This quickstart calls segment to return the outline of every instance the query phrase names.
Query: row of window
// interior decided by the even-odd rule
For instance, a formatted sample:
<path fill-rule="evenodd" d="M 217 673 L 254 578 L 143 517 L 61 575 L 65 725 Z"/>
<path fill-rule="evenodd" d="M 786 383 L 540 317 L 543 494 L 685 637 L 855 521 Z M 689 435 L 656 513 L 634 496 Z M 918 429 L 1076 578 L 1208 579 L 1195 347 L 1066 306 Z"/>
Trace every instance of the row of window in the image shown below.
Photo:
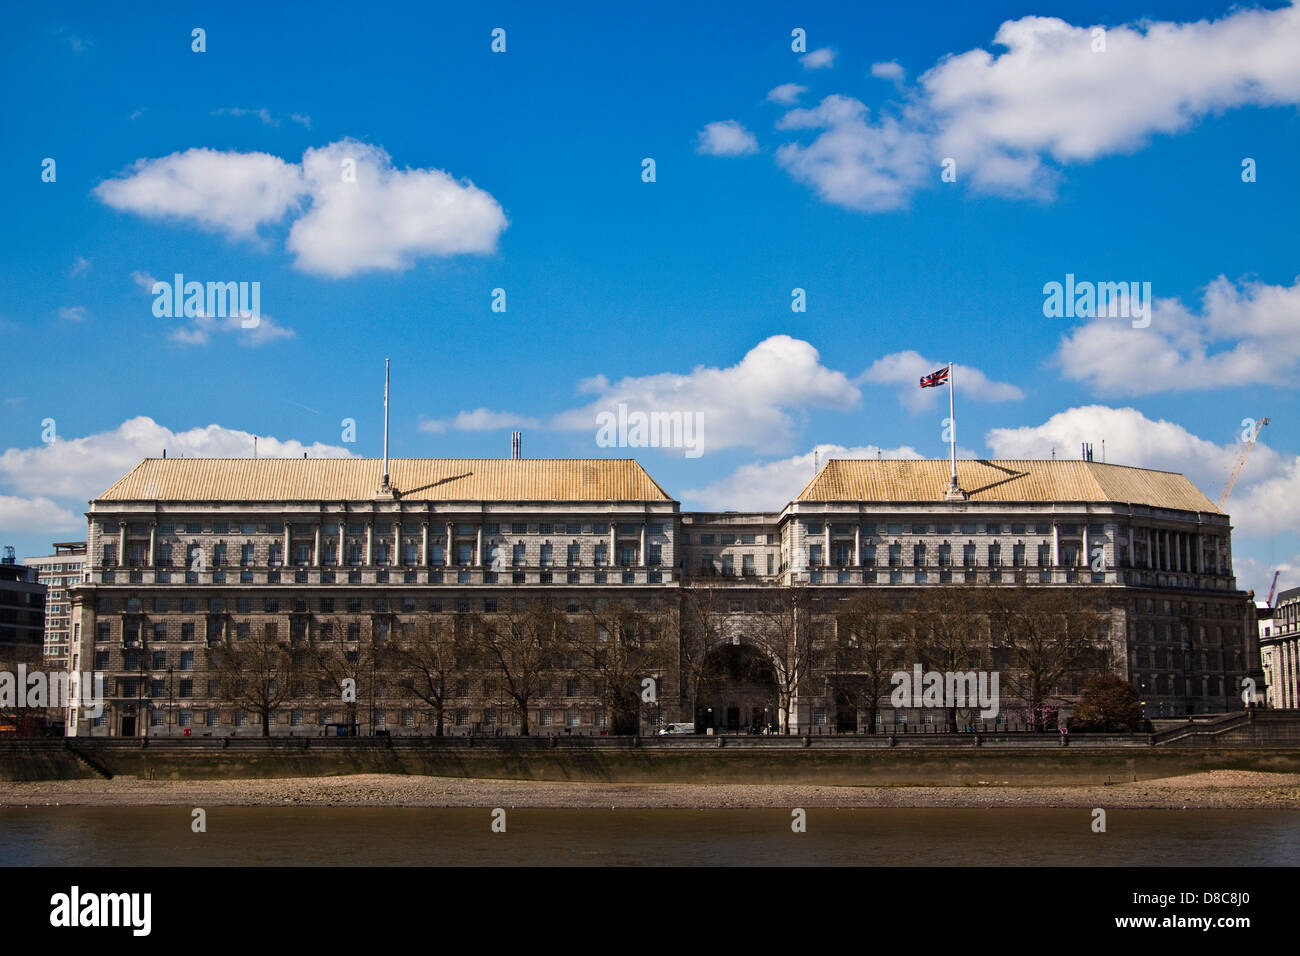
<path fill-rule="evenodd" d="M 283 534 L 286 526 L 282 520 L 260 523 L 253 521 L 236 522 L 226 520 L 158 523 L 156 538 L 180 535 Z M 504 523 L 483 523 L 484 534 L 501 534 L 502 527 L 508 527 L 511 534 L 607 534 L 608 524 L 575 522 Z M 296 523 L 289 526 L 292 535 L 305 537 L 314 537 L 317 525 Z M 127 532 L 130 537 L 144 537 L 150 534 L 149 524 L 128 523 Z M 616 526 L 619 535 L 640 535 L 640 524 L 622 523 Z M 647 522 L 646 534 L 664 536 L 666 526 L 664 522 Z M 476 535 L 480 525 L 468 523 L 457 523 L 456 534 Z M 364 535 L 368 526 L 364 523 L 347 522 L 346 533 L 352 535 Z M 420 535 L 424 525 L 405 522 L 400 525 L 404 535 Z M 117 536 L 118 525 L 102 521 L 100 528 L 104 536 Z M 323 534 L 339 535 L 340 521 L 320 525 Z M 373 527 L 392 527 L 393 522 L 387 522 L 380 518 Z M 433 521 L 429 527 L 442 527 L 441 522 Z M 68 565 L 70 571 L 75 565 Z"/>
<path fill-rule="evenodd" d="M 847 567 L 852 565 L 854 550 L 851 544 L 834 544 L 832 548 L 830 566 Z M 1077 566 L 1081 554 L 1081 548 L 1063 545 L 1061 549 L 1062 566 Z M 928 544 L 921 543 L 913 546 L 911 567 L 928 565 Z M 952 544 L 944 543 L 937 547 L 937 567 L 953 566 Z M 903 567 L 903 545 L 892 544 L 887 547 L 888 567 Z M 995 542 L 988 545 L 985 566 L 997 567 L 1002 565 L 1001 544 Z M 1048 544 L 1037 545 L 1037 567 L 1052 567 L 1052 546 Z M 871 544 L 861 547 L 862 567 L 874 567 L 877 562 L 877 545 Z M 973 567 L 977 565 L 977 545 L 967 544 L 962 547 L 962 567 Z M 813 566 L 825 566 L 822 544 L 809 544 L 808 549 L 809 563 Z M 1026 544 L 1016 543 L 1012 550 L 1012 567 L 1026 567 Z"/>
<path fill-rule="evenodd" d="M 938 523 L 887 523 L 883 525 L 886 534 L 892 535 L 905 534 L 960 534 L 964 535 L 985 534 L 1002 534 L 1006 528 L 1012 534 L 1051 535 L 1053 527 L 1051 523 L 1030 524 L 1017 522 L 1009 523 L 992 522 L 980 523 L 971 522 L 965 523 L 942 522 Z M 862 535 L 874 535 L 882 525 L 875 523 L 862 523 L 861 525 L 831 524 L 831 533 L 835 536 L 853 536 L 859 527 Z M 808 535 L 823 534 L 826 526 L 824 522 L 804 521 L 805 531 Z M 1056 526 L 1062 535 L 1079 535 L 1081 526 L 1077 524 L 1061 524 Z M 1089 524 L 1088 529 L 1090 535 L 1103 535 L 1107 532 L 1105 524 Z"/>
<path fill-rule="evenodd" d="M 158 596 L 149 601 L 153 613 L 198 613 L 201 605 L 207 613 L 253 613 L 255 606 L 265 613 L 290 612 L 300 614 L 317 611 L 325 615 L 342 611 L 355 614 L 370 611 L 381 613 L 418 611 L 419 603 L 413 596 L 394 599 L 380 596 L 367 599 L 360 596 L 298 598 L 282 600 L 278 597 L 253 598 L 240 597 L 230 601 L 219 596 L 204 600 L 192 597 L 173 598 Z M 428 611 L 436 613 L 453 610 L 461 613 L 471 611 L 471 600 L 465 597 L 452 600 L 434 598 L 423 603 Z M 119 603 L 113 596 L 104 595 L 97 600 L 96 611 L 101 614 L 115 613 Z M 129 597 L 121 604 L 125 614 L 144 614 L 144 603 L 139 597 Z M 622 603 L 656 609 L 661 606 L 660 599 L 652 597 L 627 598 Z M 474 600 L 474 606 L 488 612 L 498 611 L 499 601 L 495 597 Z M 577 613 L 584 608 L 576 597 L 569 597 L 564 601 L 567 613 Z M 590 603 L 592 608 L 599 610 L 608 607 L 608 599 L 597 597 Z M 516 597 L 511 606 L 518 611 L 525 610 L 530 602 Z"/>
<path fill-rule="evenodd" d="M 226 542 L 211 545 L 211 554 L 198 544 L 189 544 L 185 550 L 185 567 L 196 572 L 229 565 L 230 552 Z M 627 541 L 618 543 L 616 554 L 619 566 L 639 566 L 639 542 Z M 149 567 L 149 548 L 147 543 L 135 542 L 128 545 L 127 567 Z M 292 561 L 295 566 L 310 566 L 315 556 L 315 543 L 292 544 Z M 391 552 L 387 542 L 371 542 L 371 566 L 391 566 Z M 358 541 L 345 544 L 345 565 L 364 566 L 366 546 Z M 460 543 L 455 547 L 456 565 L 469 566 L 474 564 L 477 547 L 475 543 Z M 158 544 L 153 551 L 153 566 L 167 568 L 175 563 L 171 544 Z M 320 551 L 321 566 L 338 566 L 338 541 L 323 541 Z M 266 546 L 266 567 L 284 566 L 282 543 L 277 541 Z M 240 544 L 239 567 L 257 567 L 256 545 L 252 543 Z M 401 565 L 414 566 L 419 563 L 420 544 L 408 543 L 401 546 Z M 555 546 L 550 542 L 543 542 L 538 549 L 538 567 L 555 566 Z M 593 565 L 600 566 L 609 565 L 609 543 L 602 539 L 593 547 Z M 429 546 L 428 563 L 434 566 L 446 566 L 446 547 L 440 543 Z M 510 546 L 511 566 L 527 566 L 527 546 L 522 542 Z M 579 542 L 566 545 L 566 567 L 576 567 L 581 565 L 582 546 Z M 662 562 L 662 543 L 647 543 L 645 565 L 656 566 Z M 505 543 L 487 543 L 485 549 L 491 557 L 488 563 L 502 563 Z M 118 565 L 116 544 L 106 543 L 103 548 L 103 565 L 111 567 Z"/>

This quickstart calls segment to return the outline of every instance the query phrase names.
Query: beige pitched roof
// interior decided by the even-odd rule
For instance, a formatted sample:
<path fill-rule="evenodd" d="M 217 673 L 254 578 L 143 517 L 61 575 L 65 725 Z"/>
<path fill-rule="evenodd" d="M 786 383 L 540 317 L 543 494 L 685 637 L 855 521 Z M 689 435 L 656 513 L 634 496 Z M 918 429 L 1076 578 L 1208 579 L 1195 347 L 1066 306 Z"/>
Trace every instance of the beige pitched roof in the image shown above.
<path fill-rule="evenodd" d="M 1100 502 L 1138 504 L 1180 510 L 1223 513 L 1182 474 L 1078 460 L 957 460 L 958 485 L 975 501 L 1026 502 Z M 795 499 L 801 501 L 862 501 L 895 502 L 943 500 L 950 479 L 951 465 L 948 459 L 883 460 L 875 459 L 849 460 L 835 459 L 829 461 Z"/>
<path fill-rule="evenodd" d="M 328 501 L 373 499 L 382 482 L 382 460 L 361 458 L 225 459 L 183 458 L 145 459 L 95 501 L 151 500 L 196 501 Z M 390 459 L 390 480 L 402 500 L 433 501 L 668 501 L 672 500 L 634 459 Z"/>

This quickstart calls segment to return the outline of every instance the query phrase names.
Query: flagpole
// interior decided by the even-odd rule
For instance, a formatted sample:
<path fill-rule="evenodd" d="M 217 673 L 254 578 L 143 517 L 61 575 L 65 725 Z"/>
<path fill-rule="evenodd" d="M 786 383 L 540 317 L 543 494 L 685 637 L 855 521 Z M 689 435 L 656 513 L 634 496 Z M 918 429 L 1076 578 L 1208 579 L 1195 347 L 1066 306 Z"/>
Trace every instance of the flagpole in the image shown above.
<path fill-rule="evenodd" d="M 954 398 L 955 386 L 953 378 L 954 364 L 950 361 L 948 365 L 948 382 L 950 389 L 950 441 L 951 463 L 951 490 L 956 491 L 958 487 L 955 463 L 955 402 Z"/>

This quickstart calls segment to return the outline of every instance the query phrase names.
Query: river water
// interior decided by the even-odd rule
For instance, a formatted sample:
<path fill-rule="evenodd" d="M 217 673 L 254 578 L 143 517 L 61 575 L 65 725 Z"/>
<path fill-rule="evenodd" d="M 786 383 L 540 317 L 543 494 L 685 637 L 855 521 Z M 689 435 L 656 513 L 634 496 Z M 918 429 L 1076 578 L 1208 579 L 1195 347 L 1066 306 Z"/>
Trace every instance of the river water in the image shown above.
<path fill-rule="evenodd" d="M 1300 862 L 1300 811 L 1246 810 L 1109 810 L 1104 833 L 1092 832 L 1092 811 L 1051 809 L 808 809 L 805 833 L 792 833 L 790 810 L 586 810 L 506 809 L 504 833 L 492 833 L 492 809 L 214 807 L 207 812 L 205 833 L 192 832 L 190 808 L 32 807 L 0 808 L 0 865 L 318 866 L 323 865 L 439 866 L 462 865 L 928 865 L 1281 866 Z"/>

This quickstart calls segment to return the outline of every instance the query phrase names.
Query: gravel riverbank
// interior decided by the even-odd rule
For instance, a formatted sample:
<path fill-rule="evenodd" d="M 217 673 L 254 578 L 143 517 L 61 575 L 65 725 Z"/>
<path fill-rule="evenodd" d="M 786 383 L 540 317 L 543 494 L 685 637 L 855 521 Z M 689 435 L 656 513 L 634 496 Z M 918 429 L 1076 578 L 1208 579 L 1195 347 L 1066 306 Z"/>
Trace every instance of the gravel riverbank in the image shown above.
<path fill-rule="evenodd" d="M 0 784 L 0 806 L 50 805 L 97 806 L 350 806 L 584 808 L 668 809 L 824 807 L 980 808 L 984 807 L 1210 809 L 1300 809 L 1300 774 L 1221 770 L 1175 777 L 1105 786 L 1047 787 L 974 786 L 970 787 L 851 787 L 787 785 L 651 784 L 596 784 L 370 774 L 330 777 L 196 781 L 165 781 L 120 777 L 109 780 L 74 780 Z"/>

